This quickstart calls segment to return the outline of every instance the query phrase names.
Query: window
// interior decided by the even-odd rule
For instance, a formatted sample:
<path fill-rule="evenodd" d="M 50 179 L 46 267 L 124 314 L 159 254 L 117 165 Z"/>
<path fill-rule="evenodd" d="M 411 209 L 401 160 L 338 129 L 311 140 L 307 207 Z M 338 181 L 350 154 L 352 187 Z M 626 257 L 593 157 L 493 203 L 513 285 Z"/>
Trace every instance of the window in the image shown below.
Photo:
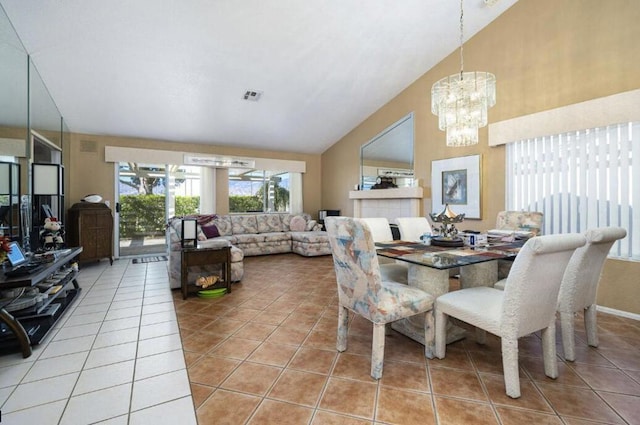
<path fill-rule="evenodd" d="M 229 208 L 231 213 L 250 212 L 290 212 L 291 173 L 287 172 L 236 168 L 229 168 Z"/>
<path fill-rule="evenodd" d="M 541 211 L 544 215 L 544 234 L 575 232 L 583 232 L 592 227 L 617 226 L 625 228 L 628 233 L 626 238 L 613 245 L 610 255 L 617 257 L 640 260 L 640 122 L 627 123 L 523 140 L 507 144 L 506 185 L 506 205 L 509 210 Z"/>

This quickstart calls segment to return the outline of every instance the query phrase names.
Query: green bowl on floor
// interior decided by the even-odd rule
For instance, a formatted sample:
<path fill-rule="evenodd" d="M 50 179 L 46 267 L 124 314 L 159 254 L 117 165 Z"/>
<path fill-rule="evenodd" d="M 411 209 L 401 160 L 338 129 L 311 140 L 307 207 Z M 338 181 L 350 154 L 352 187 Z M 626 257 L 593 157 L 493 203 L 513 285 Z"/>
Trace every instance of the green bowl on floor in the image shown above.
<path fill-rule="evenodd" d="M 198 297 L 205 298 L 218 298 L 224 296 L 227 290 L 226 288 L 219 288 L 215 289 L 207 290 L 202 290 L 198 291 Z"/>

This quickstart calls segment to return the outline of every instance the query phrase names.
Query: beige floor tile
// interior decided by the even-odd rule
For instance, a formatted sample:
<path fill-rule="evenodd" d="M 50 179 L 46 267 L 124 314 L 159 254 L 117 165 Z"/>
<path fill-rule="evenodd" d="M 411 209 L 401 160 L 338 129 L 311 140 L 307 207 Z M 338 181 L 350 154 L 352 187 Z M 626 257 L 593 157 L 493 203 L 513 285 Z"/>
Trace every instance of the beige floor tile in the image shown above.
<path fill-rule="evenodd" d="M 385 360 L 383 371 L 383 375 L 379 383 L 385 387 L 422 392 L 430 392 L 430 388 L 428 374 L 424 366 L 420 364 L 401 362 L 393 362 Z"/>
<path fill-rule="evenodd" d="M 252 362 L 261 363 L 275 366 L 284 367 L 291 359 L 297 351 L 297 347 L 286 345 L 275 344 L 268 342 L 263 342 L 247 359 Z"/>
<path fill-rule="evenodd" d="M 376 421 L 379 421 L 392 424 L 423 425 L 435 424 L 435 418 L 430 395 L 392 389 L 384 387 L 380 389 L 376 413 Z"/>
<path fill-rule="evenodd" d="M 196 410 L 198 422 L 200 424 L 214 424 L 218 423 L 231 424 L 242 424 L 246 422 L 253 413 L 261 400 L 259 397 L 222 390 L 217 390 L 211 397 Z"/>
<path fill-rule="evenodd" d="M 374 381 L 370 374 L 371 372 L 371 358 L 366 356 L 354 355 L 344 352 L 338 355 L 337 361 L 332 373 L 332 376 L 343 378 L 352 379 L 368 382 L 374 382 Z"/>
<path fill-rule="evenodd" d="M 301 348 L 295 355 L 289 365 L 289 368 L 324 374 L 329 374 L 329 373 L 338 354 L 334 351 L 319 350 L 317 349 Z"/>
<path fill-rule="evenodd" d="M 212 356 L 206 356 L 201 359 L 193 366 L 188 369 L 189 378 L 191 383 L 196 383 L 216 387 L 229 376 L 234 369 L 241 363 L 237 360 Z"/>
<path fill-rule="evenodd" d="M 350 416 L 341 415 L 336 413 L 325 411 L 317 410 L 311 423 L 313 425 L 372 425 L 373 422 L 366 420 Z"/>
<path fill-rule="evenodd" d="M 269 393 L 267 397 L 279 400 L 311 407 L 315 407 L 319 401 L 321 393 L 327 381 L 328 376 L 293 370 L 285 370 Z"/>
<path fill-rule="evenodd" d="M 432 392 L 437 395 L 447 396 L 452 397 L 467 398 L 484 402 L 489 400 L 488 399 L 475 372 L 457 370 L 440 368 L 431 368 L 430 372 L 432 383 Z"/>
<path fill-rule="evenodd" d="M 525 424 L 548 425 L 562 425 L 563 423 L 561 419 L 554 415 L 519 409 L 497 406 L 496 410 L 503 425 L 520 425 Z"/>
<path fill-rule="evenodd" d="M 253 322 L 249 322 L 235 333 L 234 336 L 236 337 L 255 340 L 260 341 L 264 341 L 277 327 L 274 325 L 270 325 Z"/>
<path fill-rule="evenodd" d="M 616 424 L 624 422 L 614 410 L 610 407 L 592 390 L 559 385 L 541 384 L 537 384 L 543 394 L 549 401 L 551 405 L 560 416 L 569 416 L 588 420 L 592 420 Z"/>
<path fill-rule="evenodd" d="M 531 381 L 521 380 L 520 383 L 521 397 L 516 400 L 506 395 L 504 381 L 504 377 L 500 375 L 481 374 L 481 378 L 486 388 L 490 398 L 493 403 L 503 405 L 549 413 L 553 412 L 552 408 Z"/>
<path fill-rule="evenodd" d="M 367 419 L 373 419 L 375 404 L 375 399 L 377 384 L 336 378 L 330 378 L 320 403 L 319 407 L 325 410 L 351 415 Z"/>
<path fill-rule="evenodd" d="M 234 337 L 230 337 L 223 341 L 210 351 L 209 354 L 222 357 L 227 357 L 242 360 L 246 359 L 260 344 L 260 342 L 254 340 Z"/>
<path fill-rule="evenodd" d="M 313 409 L 306 407 L 273 400 L 264 399 L 247 425 L 263 425 L 273 424 L 284 425 L 301 425 L 308 424 L 313 414 Z"/>
<path fill-rule="evenodd" d="M 244 362 L 219 386 L 222 388 L 262 396 L 266 394 L 282 371 L 283 369 L 267 365 Z"/>

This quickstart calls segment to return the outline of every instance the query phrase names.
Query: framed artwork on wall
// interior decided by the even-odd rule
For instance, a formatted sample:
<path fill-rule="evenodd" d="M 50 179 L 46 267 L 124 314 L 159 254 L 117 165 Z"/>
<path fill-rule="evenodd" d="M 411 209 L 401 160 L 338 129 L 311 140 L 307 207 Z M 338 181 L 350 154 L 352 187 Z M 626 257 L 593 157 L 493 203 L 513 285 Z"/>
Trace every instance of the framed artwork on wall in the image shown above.
<path fill-rule="evenodd" d="M 431 176 L 432 190 L 432 212 L 438 213 L 445 209 L 447 203 L 456 214 L 464 213 L 466 219 L 481 219 L 481 154 L 468 156 L 432 161 L 432 172 Z"/>

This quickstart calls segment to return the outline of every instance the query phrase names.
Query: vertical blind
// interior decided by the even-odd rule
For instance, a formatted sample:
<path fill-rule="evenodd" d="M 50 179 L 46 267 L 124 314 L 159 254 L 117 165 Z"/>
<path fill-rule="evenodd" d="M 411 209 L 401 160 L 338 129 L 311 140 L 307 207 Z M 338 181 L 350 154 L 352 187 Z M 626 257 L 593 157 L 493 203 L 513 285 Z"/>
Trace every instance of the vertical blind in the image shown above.
<path fill-rule="evenodd" d="M 582 232 L 595 227 L 616 226 L 625 228 L 629 236 L 613 245 L 610 255 L 629 259 L 640 260 L 640 122 L 630 122 L 602 127 L 522 140 L 507 144 L 506 189 L 506 205 L 509 210 L 541 211 L 544 215 L 543 234 Z"/>

